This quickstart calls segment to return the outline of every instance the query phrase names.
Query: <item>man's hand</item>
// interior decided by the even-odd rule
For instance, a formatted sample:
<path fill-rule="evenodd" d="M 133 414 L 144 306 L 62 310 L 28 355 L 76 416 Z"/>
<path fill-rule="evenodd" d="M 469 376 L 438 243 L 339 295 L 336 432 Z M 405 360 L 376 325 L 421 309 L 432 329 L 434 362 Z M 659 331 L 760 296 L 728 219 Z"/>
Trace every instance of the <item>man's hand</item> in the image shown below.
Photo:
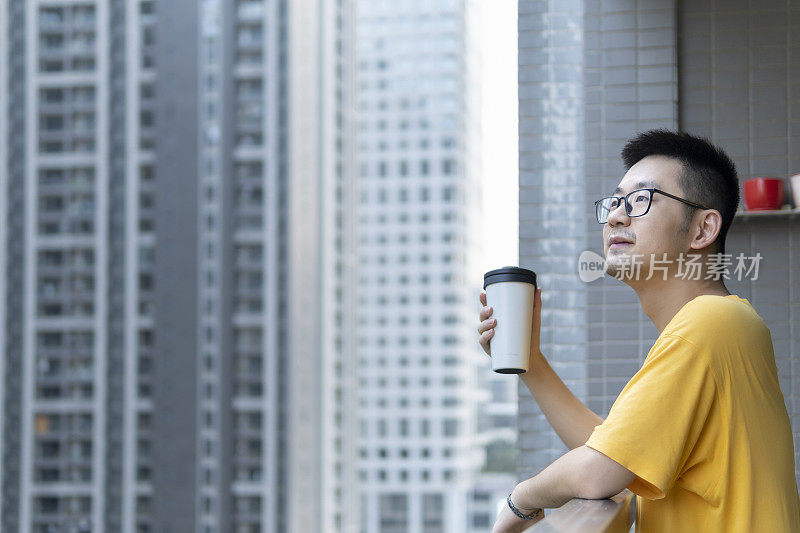
<path fill-rule="evenodd" d="M 545 518 L 543 512 L 535 520 L 525 520 L 518 517 L 513 513 L 507 504 L 504 504 L 500 512 L 497 517 L 491 533 L 518 533 L 526 530 Z M 533 510 L 520 511 L 523 512 L 533 514 Z"/>
<path fill-rule="evenodd" d="M 491 356 L 490 345 L 490 341 L 494 334 L 494 328 L 496 325 L 496 319 L 490 318 L 493 312 L 493 308 L 487 305 L 486 292 L 482 291 L 479 297 L 481 303 L 483 307 L 480 312 L 479 317 L 480 322 L 478 326 L 478 333 L 480 334 L 479 341 L 484 351 Z"/>

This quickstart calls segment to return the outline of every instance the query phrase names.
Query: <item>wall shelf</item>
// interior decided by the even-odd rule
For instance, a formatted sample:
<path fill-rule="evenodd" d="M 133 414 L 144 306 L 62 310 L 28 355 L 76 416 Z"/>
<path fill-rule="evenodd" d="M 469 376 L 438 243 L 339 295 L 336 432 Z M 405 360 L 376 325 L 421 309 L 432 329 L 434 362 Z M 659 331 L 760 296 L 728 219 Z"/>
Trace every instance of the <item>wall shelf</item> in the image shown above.
<path fill-rule="evenodd" d="M 737 211 L 734 216 L 734 221 L 739 221 L 746 222 L 751 220 L 784 219 L 791 219 L 800 218 L 800 208 L 795 208 L 793 209 L 787 209 L 763 211 Z"/>

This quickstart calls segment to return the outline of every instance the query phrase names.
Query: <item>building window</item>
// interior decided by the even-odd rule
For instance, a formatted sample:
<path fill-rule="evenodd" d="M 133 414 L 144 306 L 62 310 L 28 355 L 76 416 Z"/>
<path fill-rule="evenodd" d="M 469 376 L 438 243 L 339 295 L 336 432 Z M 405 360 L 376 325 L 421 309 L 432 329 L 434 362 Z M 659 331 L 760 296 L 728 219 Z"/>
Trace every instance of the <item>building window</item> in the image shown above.
<path fill-rule="evenodd" d="M 446 159 L 442 161 L 442 171 L 444 175 L 450 175 L 454 174 L 455 166 L 455 162 L 451 159 Z"/>
<path fill-rule="evenodd" d="M 472 523 L 473 528 L 479 529 L 490 527 L 490 516 L 485 513 L 474 513 Z"/>

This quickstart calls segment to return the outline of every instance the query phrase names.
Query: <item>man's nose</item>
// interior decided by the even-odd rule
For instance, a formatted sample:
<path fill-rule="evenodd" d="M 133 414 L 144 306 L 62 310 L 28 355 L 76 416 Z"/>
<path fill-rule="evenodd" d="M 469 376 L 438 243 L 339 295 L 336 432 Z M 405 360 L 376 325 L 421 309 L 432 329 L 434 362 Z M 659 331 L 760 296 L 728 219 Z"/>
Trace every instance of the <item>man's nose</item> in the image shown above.
<path fill-rule="evenodd" d="M 617 225 L 621 223 L 625 225 L 629 224 L 630 219 L 625 208 L 625 204 L 624 200 L 619 203 L 619 205 L 610 212 L 608 216 L 607 224 L 612 227 Z"/>

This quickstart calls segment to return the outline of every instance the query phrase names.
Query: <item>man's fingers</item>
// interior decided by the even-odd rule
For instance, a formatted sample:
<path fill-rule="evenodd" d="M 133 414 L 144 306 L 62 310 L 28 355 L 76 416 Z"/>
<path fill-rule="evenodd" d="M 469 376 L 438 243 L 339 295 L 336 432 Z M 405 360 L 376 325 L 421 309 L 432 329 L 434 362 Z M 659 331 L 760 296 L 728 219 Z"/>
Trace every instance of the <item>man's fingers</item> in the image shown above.
<path fill-rule="evenodd" d="M 488 330 L 495 327 L 496 325 L 496 319 L 489 319 L 481 322 L 478 327 L 478 333 L 482 334 Z"/>
<path fill-rule="evenodd" d="M 487 355 L 491 355 L 490 354 L 489 342 L 493 336 L 494 332 L 494 329 L 490 329 L 490 330 L 483 332 L 479 338 L 479 342 Z"/>
<path fill-rule="evenodd" d="M 477 328 L 479 335 L 479 342 L 486 354 L 490 355 L 489 341 L 494 335 L 494 328 L 496 325 L 496 319 L 489 319 L 493 311 L 492 307 L 487 305 L 486 293 L 483 290 L 478 297 L 483 307 L 481 308 L 479 316 L 480 322 Z"/>

